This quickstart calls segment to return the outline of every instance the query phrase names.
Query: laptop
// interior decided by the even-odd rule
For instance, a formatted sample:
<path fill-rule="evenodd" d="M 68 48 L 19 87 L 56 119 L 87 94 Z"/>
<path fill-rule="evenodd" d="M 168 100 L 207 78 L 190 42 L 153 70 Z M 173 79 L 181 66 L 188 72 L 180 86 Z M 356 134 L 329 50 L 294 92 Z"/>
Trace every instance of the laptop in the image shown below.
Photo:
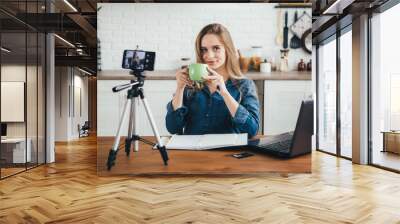
<path fill-rule="evenodd" d="M 305 101 L 302 101 L 295 129 L 294 131 L 284 133 L 272 136 L 263 137 L 259 139 L 253 140 L 249 140 L 247 148 L 254 151 L 273 155 L 284 158 L 290 158 L 306 154 L 311 153 L 311 149 L 313 130 L 313 100 L 309 100 Z"/>

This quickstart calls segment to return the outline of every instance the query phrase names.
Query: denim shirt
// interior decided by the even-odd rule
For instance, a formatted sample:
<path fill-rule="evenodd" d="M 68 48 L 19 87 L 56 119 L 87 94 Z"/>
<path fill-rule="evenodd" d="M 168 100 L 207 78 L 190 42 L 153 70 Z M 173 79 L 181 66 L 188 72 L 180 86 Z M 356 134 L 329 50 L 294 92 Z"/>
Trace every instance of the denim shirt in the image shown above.
<path fill-rule="evenodd" d="M 251 138 L 257 134 L 259 126 L 259 103 L 256 88 L 254 82 L 248 79 L 237 80 L 235 85 L 231 79 L 226 82 L 226 87 L 230 94 L 239 104 L 239 106 L 233 118 L 221 95 L 217 91 L 211 94 L 207 86 L 196 92 L 189 90 L 185 87 L 183 98 L 183 102 L 181 107 L 174 111 L 171 100 L 167 105 L 166 126 L 168 131 L 172 134 L 183 134 L 187 135 L 202 134 L 235 133 L 248 133 L 248 137 Z"/>

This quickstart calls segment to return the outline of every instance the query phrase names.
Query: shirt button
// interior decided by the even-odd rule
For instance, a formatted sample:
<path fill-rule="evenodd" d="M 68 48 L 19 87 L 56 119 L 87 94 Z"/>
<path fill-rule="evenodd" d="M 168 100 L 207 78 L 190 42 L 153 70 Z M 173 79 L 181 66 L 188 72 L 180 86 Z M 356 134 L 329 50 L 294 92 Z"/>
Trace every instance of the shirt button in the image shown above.
<path fill-rule="evenodd" d="M 206 118 L 207 117 L 210 115 L 206 114 Z"/>

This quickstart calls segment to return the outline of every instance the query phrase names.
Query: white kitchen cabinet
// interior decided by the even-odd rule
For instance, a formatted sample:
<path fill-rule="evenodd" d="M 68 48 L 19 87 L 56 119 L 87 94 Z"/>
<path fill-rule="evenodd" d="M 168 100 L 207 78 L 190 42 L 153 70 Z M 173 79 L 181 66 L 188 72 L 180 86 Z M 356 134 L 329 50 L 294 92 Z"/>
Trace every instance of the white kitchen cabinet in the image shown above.
<path fill-rule="evenodd" d="M 300 106 L 301 100 L 308 98 L 312 93 L 311 80 L 264 80 L 264 98 L 260 94 L 261 105 L 264 111 L 261 120 L 263 127 L 263 134 L 267 135 L 280 133 L 294 130 Z M 98 103 L 97 107 L 98 125 L 97 136 L 115 136 L 126 98 L 126 90 L 116 93 L 111 92 L 111 88 L 117 85 L 128 83 L 128 80 L 98 80 Z M 176 88 L 176 80 L 146 80 L 144 88 L 146 98 L 153 114 L 154 119 L 158 128 L 160 135 L 170 135 L 165 126 L 166 105 L 171 100 Z M 140 100 L 136 116 L 136 126 L 139 135 L 146 136 L 152 136 L 153 132 L 142 104 Z M 128 117 L 126 117 L 121 136 L 127 136 L 127 129 Z"/>
<path fill-rule="evenodd" d="M 115 136 L 123 110 L 123 108 L 126 98 L 127 91 L 125 90 L 114 94 L 111 90 L 114 86 L 127 83 L 130 81 L 124 80 L 98 80 L 98 104 L 97 109 L 98 123 L 97 132 L 98 136 Z M 147 100 L 154 119 L 160 134 L 161 135 L 169 135 L 165 125 L 165 116 L 167 111 L 166 107 L 167 103 L 171 100 L 176 88 L 176 80 L 146 80 L 144 86 L 144 93 Z M 136 116 L 136 125 L 138 134 L 142 136 L 152 136 L 153 132 L 144 107 L 140 99 L 139 101 Z M 121 133 L 122 136 L 126 136 L 128 131 L 128 113 L 124 123 L 123 129 Z"/>
<path fill-rule="evenodd" d="M 296 123 L 301 103 L 303 99 L 308 99 L 312 97 L 312 82 L 305 80 L 266 80 L 264 83 L 264 103 L 263 110 L 264 108 L 263 135 L 271 135 L 295 130 Z"/>

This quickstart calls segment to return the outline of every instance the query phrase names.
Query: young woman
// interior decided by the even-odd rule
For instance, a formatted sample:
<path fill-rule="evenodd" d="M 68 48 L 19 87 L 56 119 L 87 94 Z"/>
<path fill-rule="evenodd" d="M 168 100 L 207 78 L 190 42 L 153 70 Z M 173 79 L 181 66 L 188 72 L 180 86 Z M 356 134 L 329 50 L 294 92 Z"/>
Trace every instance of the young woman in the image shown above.
<path fill-rule="evenodd" d="M 225 27 L 219 24 L 209 24 L 202 29 L 198 35 L 196 41 L 196 51 L 197 63 L 202 63 L 207 64 L 209 74 L 202 77 L 204 80 L 203 85 L 195 83 L 189 79 L 187 67 L 176 72 L 177 89 L 171 102 L 167 104 L 166 127 L 171 134 L 205 134 L 228 133 L 248 133 L 248 137 L 250 138 L 256 135 L 259 127 L 259 103 L 254 82 L 244 77 L 240 70 L 238 59 L 234 45 L 229 32 Z"/>

